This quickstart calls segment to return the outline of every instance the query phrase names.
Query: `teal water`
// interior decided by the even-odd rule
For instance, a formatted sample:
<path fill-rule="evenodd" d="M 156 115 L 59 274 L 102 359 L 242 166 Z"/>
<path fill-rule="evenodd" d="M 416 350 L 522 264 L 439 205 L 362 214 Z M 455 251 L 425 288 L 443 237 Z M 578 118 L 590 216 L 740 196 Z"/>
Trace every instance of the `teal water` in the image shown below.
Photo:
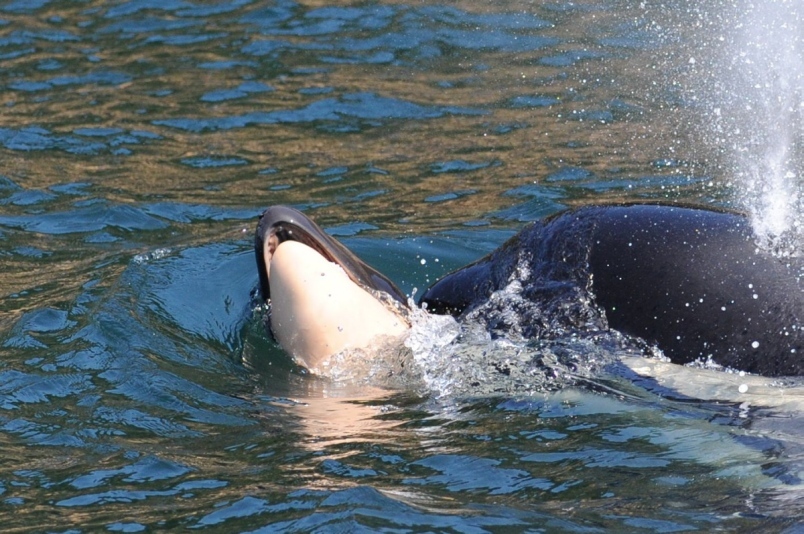
<path fill-rule="evenodd" d="M 410 293 L 496 247 L 526 222 L 571 206 L 599 200 L 669 199 L 741 207 L 751 205 L 731 163 L 727 135 L 711 136 L 711 106 L 701 98 L 701 68 L 732 42 L 734 4 L 670 2 L 658 5 L 624 1 L 532 3 L 496 2 L 263 2 L 14 0 L 0 3 L 0 474 L 0 520 L 4 532 L 137 532 L 193 529 L 220 532 L 800 532 L 803 515 L 804 420 L 799 409 L 691 397 L 628 373 L 605 373 L 577 386 L 507 392 L 392 389 L 330 382 L 299 370 L 266 335 L 250 301 L 257 279 L 251 247 L 256 217 L 268 204 L 297 206 Z M 800 139 L 788 150 L 792 177 L 802 176 Z M 801 90 L 792 93 L 792 132 L 800 126 Z M 794 8 L 786 23 L 800 29 L 801 11 Z"/>

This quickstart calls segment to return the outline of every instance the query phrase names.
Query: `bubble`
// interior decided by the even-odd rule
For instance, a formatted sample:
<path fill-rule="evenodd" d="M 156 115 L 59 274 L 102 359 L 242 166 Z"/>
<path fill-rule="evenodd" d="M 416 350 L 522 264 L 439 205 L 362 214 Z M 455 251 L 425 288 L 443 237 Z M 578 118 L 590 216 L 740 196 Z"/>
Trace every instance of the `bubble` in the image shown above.
<path fill-rule="evenodd" d="M 168 256 L 172 253 L 171 249 L 167 248 L 160 248 L 154 250 L 150 252 L 139 254 L 133 257 L 133 262 L 136 264 L 141 264 L 149 262 L 154 260 L 158 260 L 164 258 Z"/>

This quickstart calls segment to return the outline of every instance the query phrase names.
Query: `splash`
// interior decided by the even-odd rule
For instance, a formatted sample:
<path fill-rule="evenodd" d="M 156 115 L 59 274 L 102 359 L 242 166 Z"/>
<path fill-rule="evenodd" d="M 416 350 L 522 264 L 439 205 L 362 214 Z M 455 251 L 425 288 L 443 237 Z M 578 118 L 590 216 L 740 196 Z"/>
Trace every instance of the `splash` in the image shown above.
<path fill-rule="evenodd" d="M 744 105 L 749 113 L 753 113 L 755 129 L 750 122 L 745 125 L 749 135 L 739 158 L 746 168 L 742 177 L 757 236 L 774 250 L 789 250 L 801 232 L 803 162 L 800 145 L 804 131 L 804 103 L 802 85 L 804 81 L 804 65 L 802 39 L 801 1 L 781 0 L 752 4 L 746 9 L 741 50 L 737 59 L 737 66 L 747 90 Z"/>
<path fill-rule="evenodd" d="M 448 374 L 442 371 L 452 359 L 448 348 L 460 336 L 460 327 L 458 323 L 453 317 L 446 315 L 431 315 L 424 309 L 418 307 L 414 301 L 410 298 L 411 320 L 411 330 L 405 342 L 405 346 L 413 356 L 417 368 L 421 370 L 423 380 L 428 390 L 444 395 L 451 393 L 454 388 L 454 379 Z"/>
<path fill-rule="evenodd" d="M 427 393 L 435 398 L 482 398 L 538 395 L 581 384 L 588 385 L 622 355 L 642 354 L 642 346 L 635 347 L 630 340 L 613 331 L 568 331 L 560 316 L 550 330 L 561 333 L 546 340 L 523 337 L 516 326 L 495 332 L 501 316 L 510 317 L 521 313 L 522 297 L 519 276 L 524 275 L 521 269 L 506 287 L 489 297 L 490 307 L 484 305 L 456 320 L 450 316 L 435 315 L 416 307 L 411 314 L 412 328 L 405 342 L 421 375 Z M 565 300 L 566 294 L 555 296 L 556 300 Z"/>
<path fill-rule="evenodd" d="M 801 254 L 804 237 L 804 93 L 804 6 L 800 0 L 765 0 L 757 3 L 737 1 L 733 13 L 721 15 L 722 31 L 711 44 L 721 47 L 709 80 L 715 93 L 711 99 L 716 139 L 738 182 L 739 200 L 751 215 L 760 245 L 782 255 Z"/>

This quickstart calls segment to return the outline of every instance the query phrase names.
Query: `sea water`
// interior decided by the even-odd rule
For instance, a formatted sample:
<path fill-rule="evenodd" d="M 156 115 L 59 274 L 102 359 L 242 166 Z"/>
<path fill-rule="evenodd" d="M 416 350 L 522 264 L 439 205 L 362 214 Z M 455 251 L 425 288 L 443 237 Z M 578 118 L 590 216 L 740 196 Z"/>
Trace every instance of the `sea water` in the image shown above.
<path fill-rule="evenodd" d="M 600 2 L 308 3 L 301 2 L 6 1 L 0 7 L 0 441 L 0 523 L 9 532 L 199 530 L 237 532 L 418 531 L 458 532 L 795 531 L 802 518 L 802 415 L 793 405 L 775 402 L 796 384 L 687 368 L 679 381 L 656 381 L 651 359 L 614 371 L 566 374 L 547 382 L 544 369 L 566 370 L 557 359 L 529 368 L 533 355 L 585 356 L 604 347 L 571 338 L 548 348 L 507 340 L 486 343 L 473 331 L 467 342 L 434 328 L 424 365 L 416 388 L 330 381 L 299 368 L 270 339 L 252 309 L 257 278 L 252 248 L 257 215 L 269 204 L 294 204 L 410 293 L 495 248 L 529 221 L 571 206 L 596 201 L 671 200 L 740 208 L 767 191 L 787 191 L 783 225 L 794 225 L 800 206 L 801 153 L 800 20 L 796 4 Z M 741 163 L 741 150 L 757 163 L 774 153 L 781 171 L 772 173 Z M 777 176 L 784 184 L 747 190 L 750 175 Z M 728 100 L 742 91 L 761 112 L 743 113 Z M 755 29 L 774 46 L 736 46 Z M 732 66 L 769 88 L 755 96 Z M 772 66 L 761 54 L 789 54 Z M 764 98 L 787 84 L 783 99 Z"/>

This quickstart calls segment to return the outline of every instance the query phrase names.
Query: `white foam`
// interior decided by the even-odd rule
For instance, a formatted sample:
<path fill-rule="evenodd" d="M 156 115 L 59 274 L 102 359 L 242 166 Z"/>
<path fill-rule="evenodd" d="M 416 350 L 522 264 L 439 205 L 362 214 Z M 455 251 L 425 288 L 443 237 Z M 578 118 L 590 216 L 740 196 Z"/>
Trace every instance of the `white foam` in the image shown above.
<path fill-rule="evenodd" d="M 731 34 L 718 74 L 719 78 L 714 104 L 717 129 L 724 136 L 740 185 L 741 202 L 749 211 L 759 245 L 781 255 L 801 254 L 804 230 L 804 165 L 801 142 L 804 137 L 804 8 L 799 0 L 767 0 L 754 3 L 736 4 L 743 10 L 735 14 L 735 22 L 728 30 Z"/>

